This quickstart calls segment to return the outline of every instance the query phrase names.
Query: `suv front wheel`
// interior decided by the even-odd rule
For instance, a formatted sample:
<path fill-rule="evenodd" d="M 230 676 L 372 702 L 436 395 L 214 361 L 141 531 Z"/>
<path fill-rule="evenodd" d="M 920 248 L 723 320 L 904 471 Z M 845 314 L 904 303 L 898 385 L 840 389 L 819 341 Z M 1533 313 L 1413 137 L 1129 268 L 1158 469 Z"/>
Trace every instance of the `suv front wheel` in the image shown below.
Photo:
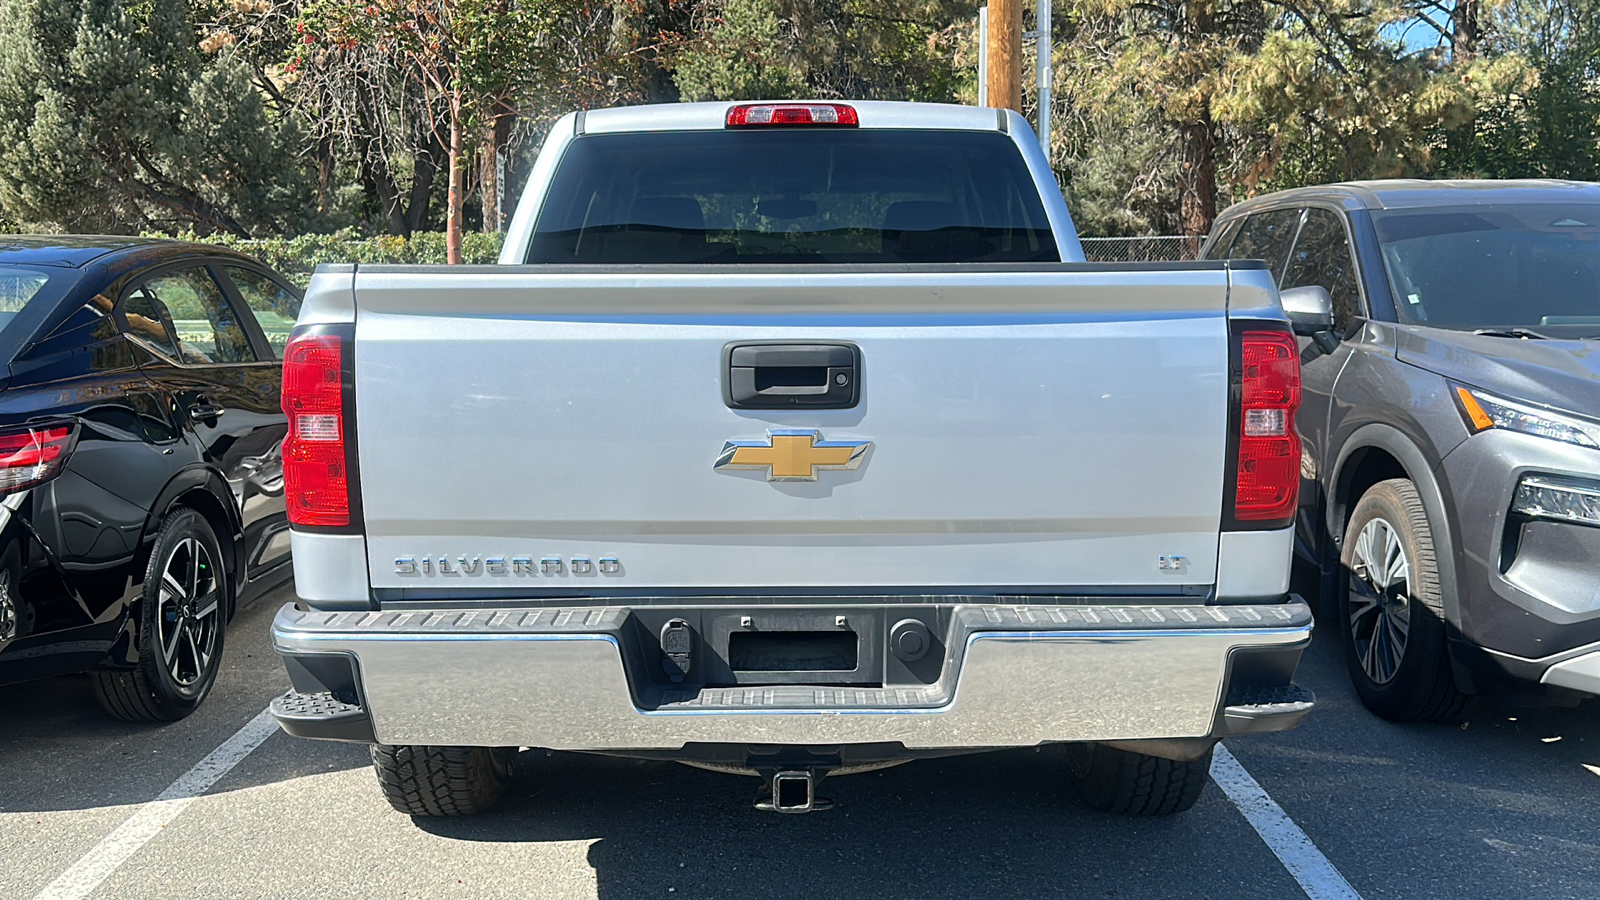
<path fill-rule="evenodd" d="M 1415 485 L 1407 479 L 1390 479 L 1374 485 L 1358 501 L 1345 532 L 1341 558 L 1345 586 L 1339 597 L 1339 621 L 1344 629 L 1344 656 L 1357 692 L 1367 709 L 1383 718 L 1398 721 L 1449 721 L 1459 716 L 1467 699 L 1454 685 L 1447 648 L 1443 604 L 1431 526 Z"/>

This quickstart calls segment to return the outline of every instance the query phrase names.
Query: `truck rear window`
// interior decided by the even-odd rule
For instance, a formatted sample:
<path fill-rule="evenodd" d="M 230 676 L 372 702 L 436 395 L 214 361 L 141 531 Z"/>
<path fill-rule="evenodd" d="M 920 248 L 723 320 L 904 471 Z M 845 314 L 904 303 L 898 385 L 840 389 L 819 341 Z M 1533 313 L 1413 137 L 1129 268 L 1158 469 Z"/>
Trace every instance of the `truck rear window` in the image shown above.
<path fill-rule="evenodd" d="M 590 135 L 573 141 L 559 163 L 536 224 L 527 263 L 632 264 L 665 263 L 858 263 L 1040 262 L 1060 260 L 1036 187 L 1016 145 L 1002 133 L 873 130 L 768 130 Z"/>

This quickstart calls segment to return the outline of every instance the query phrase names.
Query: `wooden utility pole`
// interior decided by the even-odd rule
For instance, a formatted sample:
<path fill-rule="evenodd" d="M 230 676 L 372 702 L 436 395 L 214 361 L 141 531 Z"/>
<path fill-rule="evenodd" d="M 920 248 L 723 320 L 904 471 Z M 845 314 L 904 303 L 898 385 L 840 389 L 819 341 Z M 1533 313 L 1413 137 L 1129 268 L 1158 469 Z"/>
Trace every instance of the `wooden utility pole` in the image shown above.
<path fill-rule="evenodd" d="M 1022 58 L 1022 0 L 990 0 L 988 20 L 987 73 L 987 91 L 986 106 L 1012 109 L 1020 112 L 1022 107 L 1022 85 L 1021 80 Z"/>

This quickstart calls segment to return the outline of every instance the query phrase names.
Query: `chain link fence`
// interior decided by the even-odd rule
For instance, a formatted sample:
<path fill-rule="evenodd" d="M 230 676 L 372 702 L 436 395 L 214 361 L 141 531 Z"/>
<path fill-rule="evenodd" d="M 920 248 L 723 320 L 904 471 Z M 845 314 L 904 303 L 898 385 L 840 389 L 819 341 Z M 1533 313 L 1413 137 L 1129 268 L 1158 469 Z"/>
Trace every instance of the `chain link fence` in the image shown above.
<path fill-rule="evenodd" d="M 1203 238 L 1192 236 L 1163 236 L 1080 238 L 1087 261 L 1092 262 L 1146 262 L 1192 260 L 1197 257 Z"/>

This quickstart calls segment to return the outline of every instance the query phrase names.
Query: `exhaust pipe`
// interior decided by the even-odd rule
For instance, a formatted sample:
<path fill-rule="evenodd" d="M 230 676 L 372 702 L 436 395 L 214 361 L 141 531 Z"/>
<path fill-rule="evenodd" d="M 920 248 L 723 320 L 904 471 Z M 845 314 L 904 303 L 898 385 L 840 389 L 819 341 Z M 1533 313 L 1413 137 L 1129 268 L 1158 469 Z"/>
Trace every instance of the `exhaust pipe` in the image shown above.
<path fill-rule="evenodd" d="M 787 769 L 773 772 L 769 779 L 768 790 L 754 803 L 757 809 L 787 814 L 801 814 L 831 808 L 833 801 L 815 796 L 816 784 L 825 772 L 820 773 L 813 769 Z"/>

